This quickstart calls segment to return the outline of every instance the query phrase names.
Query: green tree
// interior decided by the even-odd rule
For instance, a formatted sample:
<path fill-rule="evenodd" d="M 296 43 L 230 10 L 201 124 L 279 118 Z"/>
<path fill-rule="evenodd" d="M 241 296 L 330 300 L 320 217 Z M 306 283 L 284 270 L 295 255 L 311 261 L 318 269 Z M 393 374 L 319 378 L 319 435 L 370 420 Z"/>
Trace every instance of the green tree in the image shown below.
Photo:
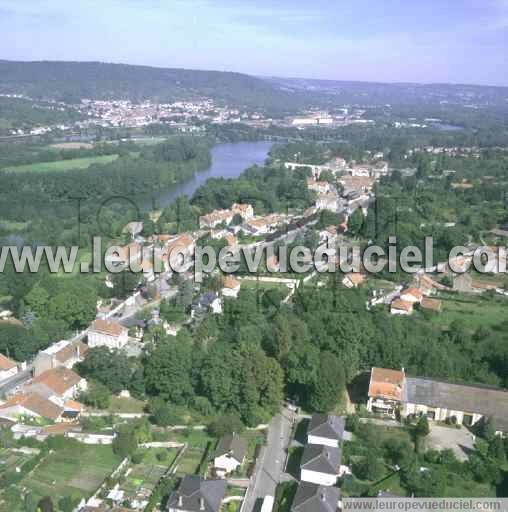
<path fill-rule="evenodd" d="M 147 392 L 178 405 L 184 405 L 193 397 L 194 393 L 191 379 L 192 365 L 192 340 L 184 331 L 180 331 L 176 337 L 167 337 L 159 341 L 155 348 L 148 356 L 145 363 L 145 375 Z"/>
<path fill-rule="evenodd" d="M 109 407 L 111 400 L 111 392 L 108 387 L 99 382 L 91 381 L 86 392 L 82 393 L 80 396 L 80 400 L 84 402 L 85 404 L 94 408 L 102 409 L 106 409 Z"/>
<path fill-rule="evenodd" d="M 135 432 L 131 429 L 117 432 L 114 440 L 112 446 L 113 452 L 117 455 L 123 458 L 132 456 L 137 449 L 138 445 L 136 438 Z"/>
<path fill-rule="evenodd" d="M 216 417 L 210 424 L 208 428 L 209 431 L 212 436 L 219 438 L 226 434 L 235 433 L 239 434 L 246 428 L 239 416 L 235 414 L 226 414 Z"/>
<path fill-rule="evenodd" d="M 418 421 L 415 427 L 415 434 L 417 438 L 420 438 L 425 437 L 430 433 L 430 429 L 427 417 L 423 414 Z"/>
<path fill-rule="evenodd" d="M 79 501 L 69 496 L 65 496 L 58 501 L 58 505 L 59 509 L 63 512 L 73 512 L 73 511 L 76 507 L 78 505 Z"/>
<path fill-rule="evenodd" d="M 328 352 L 322 352 L 320 356 L 320 366 L 311 389 L 309 403 L 313 410 L 321 412 L 328 412 L 332 410 L 338 402 L 345 387 L 345 380 L 343 368 L 336 356 L 332 353 Z"/>
<path fill-rule="evenodd" d="M 361 208 L 356 208 L 351 215 L 348 220 L 348 231 L 354 236 L 358 235 L 361 230 L 365 220 L 363 212 Z"/>
<path fill-rule="evenodd" d="M 32 311 L 36 314 L 39 319 L 47 315 L 47 307 L 49 300 L 50 296 L 46 289 L 38 284 L 36 284 L 25 297 L 25 304 L 27 308 Z"/>

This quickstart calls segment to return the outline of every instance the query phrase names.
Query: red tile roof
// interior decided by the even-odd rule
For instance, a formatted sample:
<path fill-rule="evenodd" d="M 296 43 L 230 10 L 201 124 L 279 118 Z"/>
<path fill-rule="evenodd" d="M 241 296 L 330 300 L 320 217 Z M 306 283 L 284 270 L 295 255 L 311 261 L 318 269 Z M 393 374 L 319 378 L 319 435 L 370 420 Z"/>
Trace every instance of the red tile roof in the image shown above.
<path fill-rule="evenodd" d="M 397 400 L 400 400 L 402 395 L 402 387 L 405 377 L 404 371 L 372 367 L 371 376 L 368 394 L 371 397 L 380 397 Z"/>

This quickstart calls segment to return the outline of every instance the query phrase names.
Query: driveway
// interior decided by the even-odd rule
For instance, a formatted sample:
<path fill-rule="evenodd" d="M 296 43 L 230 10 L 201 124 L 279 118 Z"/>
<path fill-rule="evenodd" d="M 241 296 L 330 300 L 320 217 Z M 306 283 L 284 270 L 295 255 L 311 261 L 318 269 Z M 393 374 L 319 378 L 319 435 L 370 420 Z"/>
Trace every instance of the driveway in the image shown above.
<path fill-rule="evenodd" d="M 451 448 L 459 460 L 464 461 L 468 459 L 468 455 L 474 448 L 474 436 L 464 427 L 460 425 L 460 428 L 448 427 L 437 425 L 431 423 L 429 435 L 426 437 L 425 442 L 427 449 L 442 450 Z"/>
<path fill-rule="evenodd" d="M 249 512 L 256 510 L 256 502 L 268 495 L 275 496 L 275 491 L 277 486 L 280 481 L 286 460 L 287 450 L 289 444 L 292 426 L 293 417 L 291 412 L 284 408 L 282 412 L 273 418 L 269 426 L 267 441 L 267 445 L 262 452 L 256 465 L 255 473 L 251 479 L 252 484 L 247 493 L 243 510 Z"/>

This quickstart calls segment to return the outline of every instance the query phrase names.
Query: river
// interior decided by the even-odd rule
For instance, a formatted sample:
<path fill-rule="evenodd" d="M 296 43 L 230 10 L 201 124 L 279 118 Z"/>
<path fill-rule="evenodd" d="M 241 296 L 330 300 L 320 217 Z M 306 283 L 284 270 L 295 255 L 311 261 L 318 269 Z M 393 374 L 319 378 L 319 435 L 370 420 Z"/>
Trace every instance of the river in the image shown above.
<path fill-rule="evenodd" d="M 192 197 L 195 191 L 210 178 L 236 178 L 247 168 L 253 165 L 263 165 L 268 155 L 268 153 L 273 143 L 264 141 L 257 142 L 248 142 L 228 143 L 218 144 L 211 149 L 212 163 L 208 169 L 202 171 L 196 172 L 194 176 L 188 180 L 179 184 L 164 192 L 157 198 L 157 208 L 163 208 L 174 202 L 177 197 L 185 196 Z M 153 207 L 154 205 L 150 203 L 146 207 Z"/>

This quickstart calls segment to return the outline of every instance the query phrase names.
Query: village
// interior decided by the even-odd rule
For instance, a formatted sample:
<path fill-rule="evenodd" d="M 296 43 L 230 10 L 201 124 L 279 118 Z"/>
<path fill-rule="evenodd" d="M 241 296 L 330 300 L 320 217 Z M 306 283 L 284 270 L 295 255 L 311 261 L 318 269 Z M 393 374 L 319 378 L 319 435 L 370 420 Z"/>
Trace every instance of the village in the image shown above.
<path fill-rule="evenodd" d="M 148 413 L 142 408 L 101 412 L 79 401 L 90 385 L 73 368 L 85 359 L 89 350 L 104 347 L 136 358 L 143 357 L 145 333 L 155 325 L 171 337 L 187 326 L 199 324 L 208 315 L 222 315 L 225 301 L 234 301 L 244 287 L 274 286 L 283 291 L 283 302 L 287 302 L 298 287 L 311 283 L 325 284 L 320 272 L 312 271 L 300 277 L 290 274 L 278 275 L 279 263 L 275 256 L 255 276 L 210 274 L 218 282 L 212 290 L 200 285 L 192 269 L 175 279 L 169 260 L 174 250 L 192 255 L 203 238 L 219 241 L 232 249 L 290 243 L 315 226 L 323 211 L 339 216 L 340 222 L 316 231 L 320 242 L 338 246 L 354 239 L 350 231 L 352 217 L 360 210 L 364 218 L 375 201 L 375 184 L 392 172 L 380 151 L 361 163 L 337 157 L 324 165 L 283 162 L 288 171 L 308 170 L 307 188 L 315 194 L 315 205 L 304 211 L 284 211 L 258 216 L 250 203 L 234 203 L 227 209 L 214 210 L 199 217 L 199 229 L 170 235 L 155 234 L 144 238 L 142 222 L 131 222 L 123 229 L 129 242 L 109 258 L 114 265 L 126 266 L 134 263 L 140 267 L 138 284 L 127 298 L 98 302 L 96 319 L 73 339 L 56 341 L 28 361 L 19 362 L 0 355 L 0 425 L 10 432 L 16 444 L 1 448 L 20 486 L 46 492 L 53 485 L 62 486 L 57 492 L 81 497 L 68 509 L 86 512 L 156 510 L 166 481 L 180 484 L 170 492 L 165 511 L 250 511 L 261 502 L 286 502 L 288 507 L 277 510 L 331 512 L 340 507 L 341 496 L 355 495 L 346 485 L 355 472 L 348 444 L 358 442 L 354 429 L 345 428 L 352 421 L 344 415 L 308 415 L 288 400 L 271 423 L 238 433 L 234 432 L 215 437 L 209 434 L 205 425 L 174 425 L 161 430 L 147 424 Z M 462 461 L 468 455 L 446 432 L 445 424 L 462 430 L 460 439 L 472 448 L 475 436 L 465 429 L 493 419 L 497 434 L 504 435 L 508 430 L 508 391 L 447 383 L 432 378 L 407 376 L 403 369 L 372 368 L 368 384 L 357 403 L 351 400 L 343 412 L 349 416 L 358 413 L 363 421 L 390 430 L 423 417 L 430 421 L 434 449 L 451 449 Z M 470 264 L 474 249 L 457 259 L 420 272 L 401 284 L 387 283 L 364 272 L 351 272 L 340 276 L 344 289 L 370 288 L 365 314 L 379 306 L 394 315 L 443 314 L 443 300 L 459 293 L 472 298 L 489 292 L 505 298 L 508 292 L 493 280 L 483 281 L 467 273 L 453 273 L 453 268 Z M 128 422 L 139 422 L 136 453 L 121 458 L 110 450 L 120 440 L 114 426 Z M 185 293 L 190 311 L 171 323 L 160 315 L 163 303 Z M 72 471 L 72 453 L 89 451 L 93 460 L 103 453 L 105 459 L 84 479 L 82 467 Z M 52 475 L 51 459 L 67 466 L 70 480 L 61 482 L 44 477 L 45 464 Z M 36 443 L 62 437 L 76 444 L 59 447 L 58 441 L 51 441 L 48 454 Z M 18 323 L 10 311 L 2 310 L 0 322 Z M 117 403 L 136 403 L 125 390 L 118 394 Z M 401 492 L 382 485 L 379 494 Z M 105 283 L 114 290 L 113 279 Z M 157 271 L 156 259 L 163 270 Z"/>

